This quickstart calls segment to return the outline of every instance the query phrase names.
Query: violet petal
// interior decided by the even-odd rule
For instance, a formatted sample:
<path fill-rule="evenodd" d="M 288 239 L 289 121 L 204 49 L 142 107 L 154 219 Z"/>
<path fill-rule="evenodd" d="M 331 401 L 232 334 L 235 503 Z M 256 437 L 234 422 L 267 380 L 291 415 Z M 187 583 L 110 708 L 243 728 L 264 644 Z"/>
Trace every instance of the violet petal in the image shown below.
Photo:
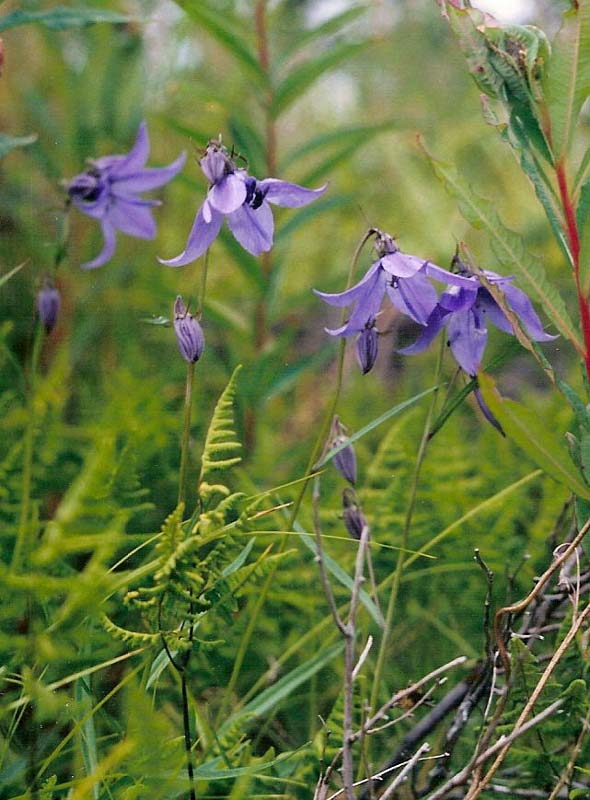
<path fill-rule="evenodd" d="M 257 187 L 265 197 L 266 201 L 282 207 L 286 207 L 295 208 L 304 206 L 315 200 L 319 196 L 325 192 L 328 184 L 325 184 L 317 189 L 308 189 L 302 186 L 282 180 L 271 178 L 258 182 Z"/>
<path fill-rule="evenodd" d="M 221 227 L 223 220 L 223 215 L 217 212 L 213 208 L 212 213 L 211 220 L 208 224 L 203 218 L 203 206 L 201 206 L 190 231 L 186 248 L 179 256 L 168 260 L 158 259 L 163 265 L 174 267 L 183 266 L 194 261 L 202 255 L 209 247 L 217 236 Z"/>
<path fill-rule="evenodd" d="M 259 208 L 253 209 L 246 205 L 241 206 L 227 217 L 229 227 L 239 244 L 251 254 L 256 256 L 271 249 L 273 241 L 274 223 L 271 209 L 268 204 L 263 202 Z"/>

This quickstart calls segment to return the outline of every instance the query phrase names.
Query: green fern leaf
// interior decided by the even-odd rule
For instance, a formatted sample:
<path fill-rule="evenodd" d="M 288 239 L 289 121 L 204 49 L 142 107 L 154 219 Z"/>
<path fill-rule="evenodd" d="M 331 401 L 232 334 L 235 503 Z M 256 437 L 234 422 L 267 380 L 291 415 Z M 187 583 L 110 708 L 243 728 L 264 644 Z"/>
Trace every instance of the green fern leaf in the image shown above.
<path fill-rule="evenodd" d="M 240 462 L 241 458 L 239 454 L 241 446 L 237 439 L 233 405 L 235 396 L 237 376 L 242 366 L 237 366 L 228 384 L 217 402 L 207 434 L 204 447 L 199 484 L 208 483 L 212 473 L 229 468 Z"/>

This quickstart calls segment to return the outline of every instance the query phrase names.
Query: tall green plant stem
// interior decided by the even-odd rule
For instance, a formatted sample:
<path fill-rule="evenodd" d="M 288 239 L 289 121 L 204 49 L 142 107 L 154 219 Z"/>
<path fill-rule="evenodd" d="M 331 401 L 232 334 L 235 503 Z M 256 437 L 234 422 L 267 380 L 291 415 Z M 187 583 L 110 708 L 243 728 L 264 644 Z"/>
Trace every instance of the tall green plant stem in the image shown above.
<path fill-rule="evenodd" d="M 336 381 L 331 403 L 325 415 L 306 467 L 305 474 L 309 479 L 302 483 L 294 502 L 286 524 L 286 530 L 290 532 L 296 519 L 315 465 L 322 450 L 338 405 L 342 389 L 346 340 L 342 338 L 339 344 L 338 359 L 336 371 Z M 217 720 L 221 720 L 228 707 L 236 686 L 243 662 L 261 610 L 266 600 L 277 569 L 276 560 L 271 567 L 253 608 L 234 660 L 232 671 L 220 709 Z M 352 285 L 353 278 L 363 247 L 376 231 L 369 229 L 364 235 L 355 250 L 349 269 L 346 288 Z M 277 553 L 282 553 L 288 540 L 288 535 L 286 532 L 280 540 Z M 346 311 L 343 310 L 341 320 L 344 325 Z"/>
<path fill-rule="evenodd" d="M 427 413 L 416 459 L 402 533 L 398 558 L 396 564 L 385 617 L 385 622 L 373 678 L 373 683 L 370 704 L 374 711 L 378 706 L 379 694 L 385 660 L 390 640 L 392 625 L 400 587 L 401 578 L 404 566 L 407 546 L 414 513 L 421 470 L 424 462 L 429 441 L 434 412 L 436 407 L 438 391 L 434 389 Z M 442 336 L 435 371 L 435 387 L 439 384 L 445 345 L 445 340 Z"/>
<path fill-rule="evenodd" d="M 31 520 L 31 493 L 33 466 L 33 451 L 35 426 L 34 409 L 38 366 L 44 334 L 43 326 L 38 323 L 34 337 L 28 379 L 26 383 L 26 426 L 23 439 L 23 463 L 21 489 L 21 500 L 19 520 L 16 539 L 11 564 L 11 570 L 16 573 L 20 568 L 24 554 L 30 550 Z"/>
<path fill-rule="evenodd" d="M 178 489 L 177 505 L 184 502 L 185 496 L 186 477 L 187 473 L 189 456 L 190 438 L 192 403 L 192 397 L 194 380 L 195 364 L 191 362 L 187 366 L 187 373 L 185 389 L 183 425 L 181 443 L 181 456 L 179 472 Z"/>
<path fill-rule="evenodd" d="M 567 238 L 572 257 L 574 278 L 578 300 L 584 347 L 584 362 L 587 376 L 590 383 L 590 308 L 589 301 L 582 288 L 580 273 L 580 242 L 575 211 L 568 184 L 565 160 L 561 159 L 557 164 L 555 168 L 558 186 L 564 215 Z"/>

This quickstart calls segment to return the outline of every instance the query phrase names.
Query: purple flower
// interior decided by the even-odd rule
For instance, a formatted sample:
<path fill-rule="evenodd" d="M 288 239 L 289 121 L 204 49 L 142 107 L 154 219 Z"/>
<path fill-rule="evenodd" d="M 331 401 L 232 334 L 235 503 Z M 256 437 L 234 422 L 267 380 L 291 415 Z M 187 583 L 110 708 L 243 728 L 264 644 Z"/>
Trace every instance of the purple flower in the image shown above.
<path fill-rule="evenodd" d="M 204 349 L 204 337 L 202 329 L 197 319 L 190 314 L 183 301 L 181 296 L 177 296 L 174 306 L 174 326 L 178 347 L 181 354 L 186 361 L 190 363 L 194 363 L 198 361 Z"/>
<path fill-rule="evenodd" d="M 479 371 L 487 340 L 487 320 L 504 332 L 514 335 L 513 326 L 487 289 L 473 272 L 456 256 L 453 261 L 459 268 L 461 276 L 470 282 L 470 286 L 458 285 L 449 285 L 430 315 L 424 330 L 414 344 L 399 351 L 404 354 L 413 354 L 423 352 L 438 334 L 442 327 L 446 326 L 449 345 L 459 366 L 472 377 Z M 530 338 L 535 341 L 549 341 L 558 337 L 545 333 L 541 322 L 526 294 L 512 284 L 513 277 L 503 277 L 491 271 L 484 271 L 485 278 L 501 291 L 508 307 L 518 318 Z"/>
<path fill-rule="evenodd" d="M 207 146 L 204 157 L 199 162 L 202 170 L 210 183 L 207 195 L 197 214 L 184 251 L 177 258 L 159 261 L 168 266 L 183 266 L 197 259 L 207 250 L 218 235 L 225 217 L 233 236 L 245 250 L 256 256 L 271 249 L 273 242 L 274 223 L 270 203 L 280 206 L 295 208 L 307 205 L 325 191 L 326 185 L 316 190 L 310 190 L 296 184 L 272 178 L 259 181 L 237 166 L 224 147 L 217 141 L 211 141 Z"/>
<path fill-rule="evenodd" d="M 37 293 L 37 309 L 40 321 L 45 329 L 46 333 L 50 333 L 56 325 L 61 304 L 60 295 L 57 289 L 47 280 L 45 286 Z"/>
<path fill-rule="evenodd" d="M 371 369 L 377 356 L 378 336 L 375 326 L 377 317 L 385 294 L 397 309 L 421 325 L 426 325 L 437 304 L 437 294 L 428 277 L 462 286 L 471 286 L 468 281 L 416 256 L 403 253 L 397 247 L 393 238 L 385 233 L 375 230 L 375 246 L 379 257 L 371 266 L 359 283 L 344 292 L 331 294 L 313 290 L 319 297 L 329 304 L 340 307 L 355 305 L 345 324 L 336 329 L 326 329 L 330 335 L 339 337 L 357 335 L 357 359 L 364 374 Z"/>
<path fill-rule="evenodd" d="M 117 230 L 140 239 L 153 239 L 156 234 L 156 226 L 150 209 L 160 204 L 158 200 L 147 200 L 140 197 L 139 193 L 157 188 L 169 182 L 183 167 L 186 157 L 184 153 L 174 162 L 164 168 L 146 168 L 145 164 L 149 155 L 149 141 L 146 123 L 141 122 L 135 144 L 127 155 L 106 156 L 89 162 L 87 171 L 76 176 L 69 182 L 67 189 L 70 200 L 78 209 L 100 223 L 104 239 L 103 251 L 94 259 L 82 265 L 86 270 L 101 266 L 111 258 L 115 249 Z"/>

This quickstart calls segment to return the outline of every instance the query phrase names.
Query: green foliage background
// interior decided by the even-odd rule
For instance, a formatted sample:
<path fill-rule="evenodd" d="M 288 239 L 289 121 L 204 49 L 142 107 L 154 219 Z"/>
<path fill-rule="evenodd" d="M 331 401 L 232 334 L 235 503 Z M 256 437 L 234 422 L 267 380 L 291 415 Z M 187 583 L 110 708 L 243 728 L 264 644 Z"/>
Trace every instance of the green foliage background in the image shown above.
<path fill-rule="evenodd" d="M 0 288 L 2 446 L 0 452 L 1 546 L 5 565 L 10 563 L 21 501 L 26 369 L 33 342 L 35 292 L 50 267 L 63 226 L 63 180 L 81 171 L 88 157 L 127 151 L 143 118 L 149 123 L 152 165 L 166 165 L 184 148 L 190 157 L 181 176 L 161 192 L 157 240 L 148 243 L 120 235 L 114 260 L 96 272 L 78 268 L 100 248 L 100 233 L 88 218 L 71 211 L 67 257 L 57 276 L 63 304 L 58 327 L 43 343 L 34 407 L 33 515 L 36 543 L 26 568 L 15 575 L 1 568 L 4 598 L 0 642 L 7 702 L 1 727 L 0 798 L 23 797 L 30 770 L 30 733 L 21 688 L 37 707 L 36 764 L 46 785 L 40 797 L 173 798 L 185 791 L 178 681 L 157 647 L 111 636 L 102 614 L 122 628 L 150 630 L 150 619 L 123 601 L 147 563 L 143 553 L 176 504 L 185 369 L 170 328 L 146 323 L 151 317 L 170 317 L 175 296 L 195 299 L 202 263 L 169 270 L 155 259 L 180 253 L 206 187 L 196 161 L 199 149 L 218 134 L 247 157 L 252 174 L 267 176 L 267 91 L 257 62 L 254 2 L 124 2 L 96 3 L 98 22 L 58 28 L 34 21 L 4 30 L 5 71 L 0 80 L 0 128 L 9 137 L 36 135 L 35 141 L 8 151 L 0 163 L 0 269 L 25 266 Z M 313 187 L 329 179 L 329 190 L 319 203 L 299 211 L 279 210 L 272 275 L 225 236 L 212 247 L 204 319 L 206 349 L 198 366 L 187 511 L 196 508 L 200 457 L 213 408 L 237 364 L 244 365 L 238 383 L 235 422 L 245 458 L 226 483 L 249 498 L 302 476 L 334 387 L 337 345 L 323 330 L 337 319 L 310 290 L 341 291 L 355 246 L 369 224 L 398 235 L 401 248 L 447 267 L 458 241 L 467 240 L 482 267 L 499 268 L 484 233 L 469 227 L 415 142 L 419 132 L 432 150 L 454 165 L 542 261 L 574 314 L 575 302 L 562 257 L 528 182 L 511 163 L 508 148 L 481 118 L 478 93 L 451 32 L 433 2 L 351 3 L 351 10 L 312 34 L 313 2 L 280 0 L 268 12 L 277 176 Z M 312 553 L 293 531 L 279 560 L 264 562 L 277 553 L 285 518 L 278 512 L 261 520 L 247 563 L 258 564 L 239 593 L 221 591 L 203 625 L 203 642 L 189 668 L 192 718 L 198 738 L 198 784 L 204 797 L 310 797 L 318 776 L 322 717 L 338 728 L 341 658 Z M 413 557 L 405 569 L 384 682 L 389 689 L 403 686 L 461 652 L 475 661 L 483 652 L 484 577 L 472 558 L 475 546 L 496 574 L 495 603 L 523 594 L 549 558 L 548 538 L 568 491 L 541 472 L 512 442 L 497 435 L 469 399 L 433 438 L 419 487 L 409 546 L 434 558 Z M 359 495 L 371 526 L 376 579 L 384 582 L 393 572 L 427 400 L 358 441 Z M 416 328 L 387 311 L 378 363 L 370 376 L 360 376 L 351 351 L 346 355 L 341 418 L 353 432 L 388 409 L 433 385 L 436 354 L 402 358 L 394 350 L 413 340 Z M 504 392 L 525 402 L 545 424 L 563 435 L 572 419 L 528 353 L 493 333 L 486 355 Z M 322 520 L 328 554 L 350 572 L 355 551 L 341 520 L 341 480 L 330 467 L 323 478 Z M 574 352 L 559 338 L 543 349 L 561 376 L 580 386 Z M 234 561 L 255 532 L 247 525 L 233 535 L 214 570 Z M 239 650 L 267 574 L 273 579 L 246 651 Z M 0 13 L 54 11 L 55 3 L 2 3 Z M 536 23 L 555 31 L 559 4 L 538 4 Z M 383 761 L 394 747 L 386 735 L 374 743 L 373 763 Z M 265 497 L 266 508 L 297 496 L 289 487 Z M 304 503 L 298 518 L 303 531 L 312 531 L 311 509 Z M 364 634 L 379 632 L 365 609 L 361 617 Z M 364 668 L 365 692 L 370 692 L 372 655 Z M 581 117 L 580 142 L 590 129 L 587 111 Z M 347 590 L 337 584 L 337 600 L 346 602 Z M 445 381 L 455 369 L 446 357 Z M 243 666 L 232 678 L 238 652 Z"/>

